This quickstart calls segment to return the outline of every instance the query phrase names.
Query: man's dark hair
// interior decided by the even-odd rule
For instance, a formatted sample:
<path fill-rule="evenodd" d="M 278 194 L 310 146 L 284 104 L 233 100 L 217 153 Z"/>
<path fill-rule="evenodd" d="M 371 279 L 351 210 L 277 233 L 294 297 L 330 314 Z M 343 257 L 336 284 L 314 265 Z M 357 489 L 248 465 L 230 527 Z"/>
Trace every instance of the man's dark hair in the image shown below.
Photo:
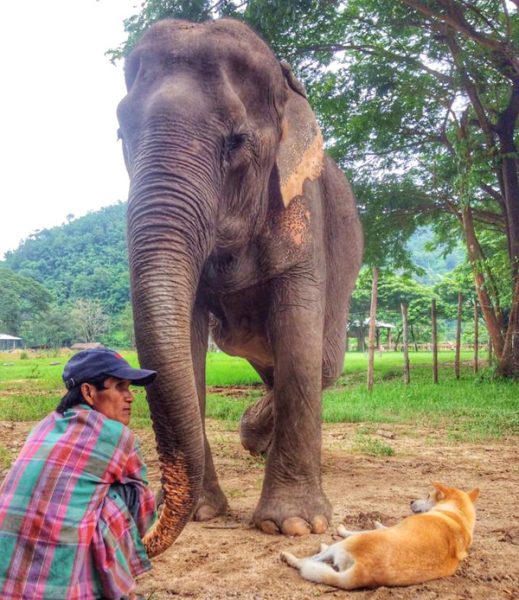
<path fill-rule="evenodd" d="M 96 390 L 101 390 L 105 389 L 104 381 L 110 377 L 106 375 L 101 375 L 81 383 L 68 390 L 66 394 L 61 399 L 55 410 L 62 415 L 67 410 L 81 403 L 85 402 L 81 390 L 81 385 L 84 383 L 88 383 L 95 386 Z"/>

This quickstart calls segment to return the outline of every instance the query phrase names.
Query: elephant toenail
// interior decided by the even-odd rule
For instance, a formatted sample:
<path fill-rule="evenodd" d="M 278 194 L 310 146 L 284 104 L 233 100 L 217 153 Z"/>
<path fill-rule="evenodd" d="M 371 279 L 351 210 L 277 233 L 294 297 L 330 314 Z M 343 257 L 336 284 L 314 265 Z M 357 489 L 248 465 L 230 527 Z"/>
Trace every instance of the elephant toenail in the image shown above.
<path fill-rule="evenodd" d="M 217 510 L 213 507 L 209 505 L 203 504 L 196 510 L 194 517 L 194 521 L 206 521 L 214 518 L 217 514 Z"/>
<path fill-rule="evenodd" d="M 261 530 L 265 533 L 273 535 L 274 534 L 278 534 L 279 532 L 279 528 L 275 522 L 271 520 L 263 520 L 265 521 L 261 521 L 259 526 Z"/>
<path fill-rule="evenodd" d="M 284 535 L 291 536 L 301 536 L 309 534 L 311 532 L 311 528 L 309 524 L 304 520 L 298 517 L 292 517 L 283 521 L 282 525 L 281 530 Z"/>
<path fill-rule="evenodd" d="M 311 522 L 312 529 L 312 533 L 319 534 L 323 533 L 327 530 L 328 526 L 328 520 L 323 515 L 318 515 L 313 518 Z"/>

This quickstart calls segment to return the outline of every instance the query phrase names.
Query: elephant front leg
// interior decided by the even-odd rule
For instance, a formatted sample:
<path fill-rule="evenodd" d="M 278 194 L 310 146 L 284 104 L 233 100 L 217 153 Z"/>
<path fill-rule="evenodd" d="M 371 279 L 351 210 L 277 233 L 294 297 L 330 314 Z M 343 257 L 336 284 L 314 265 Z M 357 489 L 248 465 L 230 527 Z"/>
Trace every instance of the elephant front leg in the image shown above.
<path fill-rule="evenodd" d="M 203 424 L 204 440 L 204 472 L 202 489 L 193 517 L 195 521 L 205 521 L 225 513 L 228 508 L 227 500 L 219 485 L 205 428 L 206 379 L 205 374 L 205 368 L 208 334 L 208 314 L 201 306 L 196 305 L 193 313 L 192 332 L 192 353 L 197 392 L 200 405 L 200 412 Z"/>
<path fill-rule="evenodd" d="M 269 327 L 274 353 L 274 375 L 273 390 L 274 432 L 268 455 L 261 497 L 254 515 L 255 525 L 267 533 L 281 532 L 286 535 L 303 535 L 311 532 L 320 533 L 325 531 L 331 518 L 331 506 L 322 489 L 321 476 L 321 400 L 323 336 L 323 308 L 318 284 L 310 281 L 288 282 L 284 280 L 276 291 Z"/>

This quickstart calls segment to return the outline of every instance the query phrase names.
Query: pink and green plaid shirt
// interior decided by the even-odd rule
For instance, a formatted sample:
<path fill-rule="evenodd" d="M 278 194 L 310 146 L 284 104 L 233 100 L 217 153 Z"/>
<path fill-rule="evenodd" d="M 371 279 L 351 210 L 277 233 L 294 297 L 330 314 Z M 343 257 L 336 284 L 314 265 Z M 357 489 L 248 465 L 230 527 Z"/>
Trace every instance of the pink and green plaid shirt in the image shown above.
<path fill-rule="evenodd" d="M 61 414 L 53 412 L 40 422 L 31 433 L 18 457 L 0 487 L 0 599 L 5 600 L 65 600 L 118 599 L 135 591 L 135 577 L 151 568 L 141 538 L 155 519 L 154 496 L 147 484 L 146 473 L 136 438 L 130 429 L 92 409 L 87 405 L 82 404 Z M 122 498 L 110 486 L 115 483 L 133 484 L 139 496 L 138 514 L 134 520 Z"/>

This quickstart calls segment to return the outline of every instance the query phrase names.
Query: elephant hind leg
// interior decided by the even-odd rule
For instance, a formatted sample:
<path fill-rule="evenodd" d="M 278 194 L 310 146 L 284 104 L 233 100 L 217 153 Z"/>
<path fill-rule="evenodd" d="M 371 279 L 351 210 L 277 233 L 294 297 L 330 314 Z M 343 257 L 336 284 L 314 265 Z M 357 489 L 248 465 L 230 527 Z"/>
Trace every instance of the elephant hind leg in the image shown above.
<path fill-rule="evenodd" d="M 240 437 L 243 447 L 253 455 L 259 455 L 267 453 L 272 441 L 274 424 L 273 407 L 273 392 L 271 390 L 253 405 L 246 409 L 240 421 Z"/>
<path fill-rule="evenodd" d="M 193 520 L 198 521 L 206 521 L 218 516 L 226 513 L 229 507 L 225 496 L 219 485 L 217 478 L 210 448 L 205 434 L 205 467 L 202 492 L 200 496 L 193 516 Z"/>
<path fill-rule="evenodd" d="M 243 447 L 255 456 L 267 453 L 272 441 L 274 424 L 273 409 L 273 368 L 263 368 L 251 361 L 249 361 L 251 365 L 257 371 L 267 388 L 267 393 L 253 405 L 248 408 L 242 416 L 240 423 L 240 437 Z"/>

